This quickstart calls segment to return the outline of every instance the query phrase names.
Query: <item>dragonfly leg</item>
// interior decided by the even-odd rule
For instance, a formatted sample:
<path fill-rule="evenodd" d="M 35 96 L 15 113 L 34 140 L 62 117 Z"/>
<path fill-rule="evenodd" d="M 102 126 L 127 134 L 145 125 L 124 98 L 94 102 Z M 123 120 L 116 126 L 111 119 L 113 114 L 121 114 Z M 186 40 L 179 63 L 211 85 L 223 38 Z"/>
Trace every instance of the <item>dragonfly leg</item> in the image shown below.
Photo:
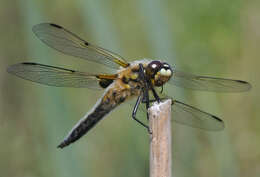
<path fill-rule="evenodd" d="M 139 64 L 140 70 L 139 69 L 139 74 L 144 83 L 144 87 L 143 94 L 144 95 L 143 98 L 143 103 L 144 101 L 146 105 L 147 115 L 147 120 L 149 120 L 148 110 L 149 108 L 150 103 L 149 98 L 149 94 L 148 90 L 149 90 L 148 86 L 148 82 L 145 76 L 145 72 L 142 64 Z"/>
<path fill-rule="evenodd" d="M 142 96 L 142 95 L 141 93 L 138 97 L 132 113 L 132 118 L 136 121 L 141 125 L 145 127 L 148 131 L 151 135 L 151 132 L 149 126 L 144 123 L 136 118 L 136 114 L 138 109 L 141 102 Z"/>
<path fill-rule="evenodd" d="M 152 87 L 151 89 L 153 93 L 154 97 L 158 103 L 160 103 L 160 99 L 154 88 Z"/>
<path fill-rule="evenodd" d="M 142 64 L 139 64 L 140 69 L 139 72 L 140 75 L 142 80 L 143 80 L 145 88 L 144 89 L 144 99 L 146 103 L 146 109 L 150 108 L 149 107 L 149 92 L 148 94 L 149 88 L 149 84 L 150 86 L 150 87 L 157 102 L 159 103 L 160 101 L 160 99 L 158 95 L 153 87 L 150 82 L 146 79 L 144 69 Z"/>
<path fill-rule="evenodd" d="M 163 86 L 161 86 L 160 94 L 161 93 L 162 95 L 163 91 Z"/>

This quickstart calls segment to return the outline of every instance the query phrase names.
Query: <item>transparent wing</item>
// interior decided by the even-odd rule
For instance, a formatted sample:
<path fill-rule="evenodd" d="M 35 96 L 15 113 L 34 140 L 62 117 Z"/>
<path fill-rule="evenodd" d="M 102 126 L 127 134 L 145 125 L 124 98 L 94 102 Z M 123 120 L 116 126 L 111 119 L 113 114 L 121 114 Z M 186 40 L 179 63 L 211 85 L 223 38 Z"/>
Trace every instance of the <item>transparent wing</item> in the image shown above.
<path fill-rule="evenodd" d="M 209 131 L 219 131 L 224 129 L 224 122 L 219 118 L 196 108 L 183 103 L 179 101 L 175 100 L 172 99 L 172 116 L 172 120 L 178 123 L 192 127 L 201 129 Z M 137 116 L 141 117 L 145 117 L 146 116 L 145 112 L 146 112 L 145 104 L 141 104 L 139 107 Z M 161 100 L 170 99 L 169 97 L 161 98 Z M 130 104 L 134 105 L 133 103 Z"/>
<path fill-rule="evenodd" d="M 49 23 L 40 23 L 42 24 L 35 25 L 32 30 L 36 35 L 39 39 L 49 46 L 65 54 L 85 59 L 108 66 L 108 67 L 117 68 L 120 66 L 127 67 L 129 64 L 120 56 L 112 52 L 97 46 L 95 46 L 82 39 L 69 31 L 58 25 Z"/>
<path fill-rule="evenodd" d="M 173 120 L 179 123 L 193 127 L 211 131 L 216 131 L 223 130 L 224 128 L 224 122 L 219 118 L 215 116 L 200 110 L 196 108 L 183 103 L 175 100 L 173 100 L 172 111 L 172 116 Z"/>
<path fill-rule="evenodd" d="M 42 84 L 59 87 L 73 87 L 80 88 L 84 87 L 94 89 L 101 89 L 100 83 L 100 79 L 98 75 L 89 74 L 72 70 L 57 67 L 51 66 L 35 63 L 19 63 L 8 67 L 7 71 L 12 74 L 13 74 L 21 78 Z"/>
<path fill-rule="evenodd" d="M 222 78 L 217 78 L 211 77 L 199 76 L 187 73 L 176 70 L 173 70 L 173 75 L 169 83 L 181 87 L 190 89 L 206 91 L 221 92 L 239 92 L 248 91 L 251 87 L 251 86 L 248 82 L 239 80 L 226 79 Z"/>

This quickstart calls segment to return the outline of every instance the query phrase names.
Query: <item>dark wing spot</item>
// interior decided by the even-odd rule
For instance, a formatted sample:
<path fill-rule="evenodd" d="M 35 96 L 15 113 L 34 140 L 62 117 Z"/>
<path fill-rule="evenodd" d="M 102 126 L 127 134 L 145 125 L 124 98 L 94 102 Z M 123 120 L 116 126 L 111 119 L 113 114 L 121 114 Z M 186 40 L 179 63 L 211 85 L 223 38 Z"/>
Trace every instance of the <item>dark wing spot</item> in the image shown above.
<path fill-rule="evenodd" d="M 221 122 L 222 122 L 224 121 L 219 118 L 213 115 L 210 116 L 217 120 Z"/>
<path fill-rule="evenodd" d="M 37 65 L 37 63 L 29 62 L 24 62 L 21 64 L 28 65 Z"/>
<path fill-rule="evenodd" d="M 236 80 L 236 81 L 244 84 L 248 84 L 248 82 L 240 80 Z"/>
<path fill-rule="evenodd" d="M 84 42 L 84 43 L 87 47 L 89 44 L 88 42 Z"/>
<path fill-rule="evenodd" d="M 50 23 L 50 25 L 57 28 L 62 29 L 62 27 L 56 24 Z"/>
<path fill-rule="evenodd" d="M 113 81 L 114 80 L 106 79 L 102 79 L 99 81 L 99 85 L 103 88 L 107 88 Z"/>

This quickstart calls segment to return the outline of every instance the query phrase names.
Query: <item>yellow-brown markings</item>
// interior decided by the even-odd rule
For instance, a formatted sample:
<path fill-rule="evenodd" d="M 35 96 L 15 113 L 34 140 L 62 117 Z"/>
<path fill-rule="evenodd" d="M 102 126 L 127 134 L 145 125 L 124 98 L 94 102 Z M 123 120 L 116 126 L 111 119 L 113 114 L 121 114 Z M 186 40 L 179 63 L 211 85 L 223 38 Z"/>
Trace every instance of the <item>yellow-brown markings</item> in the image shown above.
<path fill-rule="evenodd" d="M 136 80 L 138 78 L 138 74 L 136 73 L 132 73 L 130 76 L 130 77 L 132 80 Z"/>
<path fill-rule="evenodd" d="M 127 68 L 121 71 L 117 74 L 117 79 L 114 80 L 113 85 L 107 90 L 102 99 L 101 104 L 105 104 L 103 105 L 107 108 L 104 109 L 109 109 L 113 108 L 131 97 L 140 95 L 142 84 L 142 82 L 137 82 L 138 77 L 138 73 L 132 71 L 132 69 L 137 70 L 138 70 L 139 66 L 138 65 L 134 65 Z M 131 78 L 132 80 L 128 79 Z"/>
<path fill-rule="evenodd" d="M 115 80 L 113 84 L 113 87 L 109 88 L 105 94 L 102 99 L 102 104 L 104 104 L 104 109 L 109 109 L 113 108 L 126 100 L 133 96 L 138 96 L 136 95 L 140 94 L 140 89 L 133 88 L 134 85 L 131 84 L 131 85 L 123 83 L 120 79 L 116 80 Z"/>
<path fill-rule="evenodd" d="M 114 62 L 125 68 L 129 66 L 129 63 L 127 63 L 123 61 L 116 58 L 115 57 Z"/>
<path fill-rule="evenodd" d="M 103 79 L 109 79 L 113 80 L 117 79 L 118 75 L 116 74 L 100 74 L 96 76 L 98 77 L 96 78 Z"/>

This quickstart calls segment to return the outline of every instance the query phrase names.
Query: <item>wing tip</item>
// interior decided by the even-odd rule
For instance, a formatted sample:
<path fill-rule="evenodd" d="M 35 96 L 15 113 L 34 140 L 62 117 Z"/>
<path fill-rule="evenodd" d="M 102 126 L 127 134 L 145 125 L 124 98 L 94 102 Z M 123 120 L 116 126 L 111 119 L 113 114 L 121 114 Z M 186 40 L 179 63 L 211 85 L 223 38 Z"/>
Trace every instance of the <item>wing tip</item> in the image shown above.
<path fill-rule="evenodd" d="M 21 62 L 23 63 L 19 63 L 8 66 L 6 70 L 8 73 L 14 74 L 16 72 L 14 72 L 16 68 L 22 65 L 37 65 L 37 63 L 31 62 Z"/>
<path fill-rule="evenodd" d="M 46 26 L 44 27 L 49 26 L 54 27 L 59 29 L 63 29 L 63 27 L 54 23 L 50 23 L 46 22 L 47 23 L 43 22 L 45 23 L 40 23 L 35 25 L 32 27 L 32 31 L 36 34 L 37 34 L 37 31 L 43 27 Z"/>
<path fill-rule="evenodd" d="M 241 80 L 238 80 L 236 81 L 244 85 L 243 89 L 241 89 L 242 93 L 243 91 L 247 91 L 251 90 L 252 86 L 249 82 Z"/>
<path fill-rule="evenodd" d="M 214 131 L 222 131 L 225 127 L 224 121 L 218 117 L 213 115 L 211 115 L 211 117 L 218 121 L 220 123 L 218 127 L 215 127 L 211 130 Z"/>
<path fill-rule="evenodd" d="M 62 26 L 52 23 L 46 23 L 53 27 L 55 27 L 60 29 L 64 28 Z"/>
<path fill-rule="evenodd" d="M 7 67 L 6 71 L 9 73 L 13 72 L 12 71 L 12 69 L 14 65 L 11 65 Z"/>
<path fill-rule="evenodd" d="M 15 74 L 16 72 L 15 73 L 15 68 L 21 64 L 23 63 L 16 63 L 18 64 L 14 64 L 7 67 L 6 71 L 11 74 Z"/>

